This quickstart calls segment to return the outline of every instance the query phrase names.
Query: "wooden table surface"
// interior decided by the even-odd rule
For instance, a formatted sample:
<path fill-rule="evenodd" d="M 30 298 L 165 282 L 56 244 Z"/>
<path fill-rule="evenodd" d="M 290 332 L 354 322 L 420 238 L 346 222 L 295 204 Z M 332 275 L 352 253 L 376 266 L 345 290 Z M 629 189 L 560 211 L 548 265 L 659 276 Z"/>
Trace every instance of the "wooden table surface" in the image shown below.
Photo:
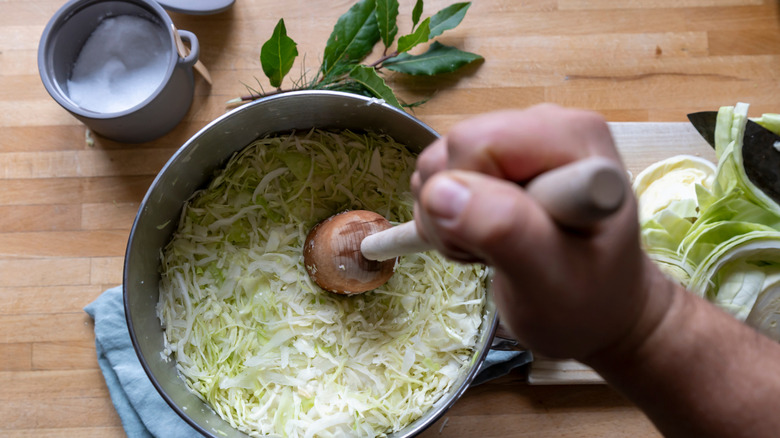
<path fill-rule="evenodd" d="M 229 11 L 213 16 L 171 15 L 177 27 L 195 32 L 201 43 L 201 58 L 214 78 L 211 86 L 198 76 L 194 103 L 184 121 L 174 131 L 154 142 L 137 145 L 122 144 L 94 136 L 94 143 L 86 142 L 86 128 L 53 101 L 42 86 L 37 70 L 37 47 L 43 27 L 64 1 L 52 0 L 0 0 L 0 389 L 0 436 L 122 436 L 124 432 L 95 359 L 93 325 L 82 309 L 105 289 L 121 283 L 123 252 L 135 212 L 152 179 L 173 152 L 197 130 L 226 111 L 225 101 L 245 93 L 244 84 L 265 83 L 258 59 L 261 44 L 268 39 L 277 20 L 282 16 L 309 68 L 316 68 L 325 42 L 338 16 L 349 8 L 351 0 L 238 0 Z M 474 2 L 462 25 L 440 37 L 442 42 L 484 55 L 484 62 L 438 80 L 391 77 L 389 82 L 409 101 L 433 96 L 414 113 L 441 133 L 471 115 L 502 108 L 521 107 L 545 101 L 600 111 L 611 121 L 685 121 L 685 113 L 743 102 L 751 103 L 751 115 L 780 110 L 780 12 L 776 0 L 495 0 Z M 568 436 L 657 436 L 657 432 L 641 412 L 607 386 L 528 386 L 517 373 L 472 389 L 425 436 L 471 437 Z M 401 33 L 408 31 L 413 1 L 401 1 Z M 427 0 L 424 17 L 453 2 Z M 300 71 L 301 55 L 292 72 Z"/>

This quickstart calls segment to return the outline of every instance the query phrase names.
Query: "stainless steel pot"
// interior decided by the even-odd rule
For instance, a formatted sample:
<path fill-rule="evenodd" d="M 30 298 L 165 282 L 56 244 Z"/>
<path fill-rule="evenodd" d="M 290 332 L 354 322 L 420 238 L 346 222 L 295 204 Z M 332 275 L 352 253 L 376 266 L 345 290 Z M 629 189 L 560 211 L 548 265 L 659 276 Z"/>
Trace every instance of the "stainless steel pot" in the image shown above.
<path fill-rule="evenodd" d="M 336 128 L 356 130 L 370 130 L 386 134 L 418 152 L 438 137 L 437 133 L 414 117 L 379 101 L 351 94 L 323 91 L 303 91 L 279 95 L 259 100 L 231 111 L 206 126 L 177 151 L 155 179 L 142 202 L 130 234 L 125 260 L 123 281 L 125 310 L 131 339 L 143 367 L 160 394 L 177 413 L 203 435 L 210 437 L 247 437 L 244 433 L 233 428 L 190 391 L 177 373 L 174 361 L 166 361 L 161 353 L 163 349 L 163 333 L 155 309 L 158 299 L 160 251 L 171 238 L 184 204 L 196 190 L 204 186 L 233 153 L 240 150 L 259 137 L 270 134 L 315 128 Z M 452 406 L 467 388 L 475 376 L 490 347 L 490 343 L 497 325 L 497 311 L 489 297 L 476 349 L 471 361 L 449 391 L 427 413 L 391 437 L 410 437 L 416 435 L 432 424 Z"/>

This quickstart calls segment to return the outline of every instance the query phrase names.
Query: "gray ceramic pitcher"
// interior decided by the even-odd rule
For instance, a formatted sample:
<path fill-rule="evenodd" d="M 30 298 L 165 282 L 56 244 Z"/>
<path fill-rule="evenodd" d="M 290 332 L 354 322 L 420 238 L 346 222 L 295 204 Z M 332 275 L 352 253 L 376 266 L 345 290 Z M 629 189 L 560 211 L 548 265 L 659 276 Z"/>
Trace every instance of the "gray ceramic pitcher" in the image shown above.
<path fill-rule="evenodd" d="M 190 32 L 176 29 L 166 11 L 154 1 L 140 0 L 70 0 L 55 14 L 45 28 L 40 43 L 38 53 L 38 67 L 43 84 L 51 96 L 64 108 L 95 132 L 103 136 L 117 141 L 137 143 L 155 139 L 170 131 L 182 120 L 192 103 L 194 90 L 193 65 L 197 62 L 199 51 L 198 39 Z M 104 20 L 122 16 L 140 17 L 151 23 L 163 42 L 163 56 L 167 57 L 167 66 L 160 84 L 141 102 L 117 111 L 104 112 L 82 107 L 72 99 L 68 89 L 69 80 L 79 55 L 88 39 Z M 190 49 L 186 56 L 181 56 L 176 46 L 179 38 L 189 43 Z M 111 40 L 118 40 L 121 46 L 122 36 Z"/>

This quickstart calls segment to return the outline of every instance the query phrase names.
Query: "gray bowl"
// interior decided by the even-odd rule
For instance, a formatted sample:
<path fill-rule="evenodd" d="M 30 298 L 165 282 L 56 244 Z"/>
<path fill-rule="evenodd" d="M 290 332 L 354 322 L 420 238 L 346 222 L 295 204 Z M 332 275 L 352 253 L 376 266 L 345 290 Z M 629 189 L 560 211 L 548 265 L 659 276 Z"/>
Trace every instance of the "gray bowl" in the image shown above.
<path fill-rule="evenodd" d="M 303 91 L 275 96 L 256 101 L 229 112 L 206 126 L 177 151 L 157 176 L 143 200 L 131 231 L 126 253 L 123 279 L 125 312 L 132 341 L 141 363 L 153 384 L 171 407 L 186 421 L 206 437 L 247 437 L 244 433 L 233 428 L 190 391 L 176 370 L 174 362 L 163 359 L 163 333 L 155 309 L 158 299 L 160 251 L 171 238 L 183 206 L 195 191 L 205 186 L 217 169 L 221 168 L 230 156 L 260 137 L 270 134 L 315 128 L 335 128 L 357 130 L 369 130 L 387 134 L 417 153 L 438 137 L 437 133 L 414 117 L 379 101 L 351 94 L 325 91 Z M 433 423 L 451 407 L 471 383 L 487 353 L 497 324 L 497 313 L 493 302 L 489 298 L 476 350 L 471 362 L 446 394 L 423 416 L 391 437 L 414 437 Z"/>

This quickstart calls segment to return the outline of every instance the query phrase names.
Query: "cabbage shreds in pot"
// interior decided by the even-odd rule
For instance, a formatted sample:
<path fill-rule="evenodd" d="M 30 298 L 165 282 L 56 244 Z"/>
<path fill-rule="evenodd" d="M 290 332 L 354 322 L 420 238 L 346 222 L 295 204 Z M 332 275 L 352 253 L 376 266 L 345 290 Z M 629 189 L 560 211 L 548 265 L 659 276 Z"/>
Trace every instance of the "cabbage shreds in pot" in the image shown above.
<path fill-rule="evenodd" d="M 373 210 L 394 222 L 411 221 L 413 201 L 408 184 L 416 156 L 389 138 L 373 134 L 337 133 L 314 130 L 306 133 L 260 139 L 232 157 L 207 188 L 197 193 L 184 208 L 178 228 L 162 255 L 162 274 L 158 314 L 165 330 L 165 349 L 191 389 L 234 427 L 254 436 L 267 435 L 298 437 L 331 436 L 379 436 L 398 430 L 419 417 L 443 395 L 472 358 L 483 316 L 488 272 L 484 266 L 449 263 L 435 251 L 401 257 L 389 282 L 377 290 L 351 297 L 339 296 L 323 291 L 310 280 L 303 265 L 302 246 L 309 229 L 328 216 L 349 209 Z"/>

